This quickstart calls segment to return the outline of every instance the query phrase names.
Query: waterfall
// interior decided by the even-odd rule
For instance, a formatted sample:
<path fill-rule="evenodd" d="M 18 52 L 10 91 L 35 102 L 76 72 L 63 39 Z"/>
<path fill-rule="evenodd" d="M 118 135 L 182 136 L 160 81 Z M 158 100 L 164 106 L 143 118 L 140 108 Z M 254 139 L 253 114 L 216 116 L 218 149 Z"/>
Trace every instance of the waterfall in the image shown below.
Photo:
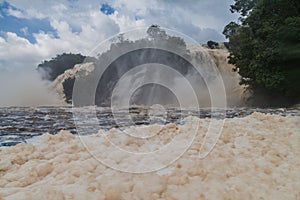
<path fill-rule="evenodd" d="M 227 101 L 227 105 L 232 107 L 237 106 L 243 106 L 246 98 L 247 98 L 247 93 L 245 89 L 245 86 L 239 84 L 241 77 L 238 73 L 238 70 L 234 71 L 234 65 L 229 64 L 228 61 L 229 52 L 225 46 L 221 42 L 218 49 L 209 49 L 206 45 L 202 45 L 198 44 L 192 45 L 189 46 L 190 51 L 196 53 L 200 51 L 203 47 L 207 50 L 217 67 L 221 74 L 224 84 L 226 92 Z"/>
<path fill-rule="evenodd" d="M 74 68 L 67 70 L 62 74 L 57 77 L 52 84 L 51 89 L 55 91 L 59 95 L 60 99 L 62 99 L 66 101 L 66 96 L 63 85 L 66 80 L 71 79 L 77 78 L 79 73 L 84 71 L 84 75 L 88 76 L 87 75 L 94 70 L 94 66 L 93 63 L 85 63 L 83 64 L 76 64 L 74 67 Z"/>
<path fill-rule="evenodd" d="M 227 105 L 231 107 L 242 106 L 244 101 L 245 91 L 244 87 L 239 84 L 240 77 L 237 71 L 233 71 L 234 66 L 228 63 L 228 58 L 229 52 L 225 47 L 217 49 L 210 49 L 200 44 L 193 44 L 187 46 L 191 59 L 201 67 L 201 75 L 187 62 L 183 59 L 159 50 L 144 50 L 130 53 L 129 55 L 122 56 L 115 61 L 105 71 L 99 82 L 96 94 L 96 104 L 99 105 L 109 105 L 114 100 L 122 101 L 118 105 L 124 104 L 123 97 L 129 94 L 128 92 L 135 88 L 130 95 L 129 104 L 150 106 L 156 104 L 175 106 L 179 106 L 177 96 L 184 96 L 181 100 L 187 105 L 194 106 L 190 99 L 190 94 L 187 93 L 187 85 L 182 83 L 188 81 L 197 96 L 200 107 L 211 107 L 211 97 L 207 87 L 213 87 L 214 82 L 210 80 L 212 75 L 213 62 L 218 68 L 223 80 L 227 98 Z M 61 98 L 66 99 L 66 95 L 63 84 L 66 80 L 77 78 L 77 74 L 84 71 L 86 76 L 93 71 L 95 67 L 101 67 L 101 65 L 95 66 L 91 63 L 77 64 L 74 68 L 66 71 L 61 75 L 57 77 L 53 84 L 53 88 L 57 91 Z M 165 71 L 166 69 L 155 68 L 154 60 L 163 65 L 174 69 L 178 72 Z M 167 87 L 161 84 L 155 83 L 167 83 L 176 89 L 177 95 Z M 139 70 L 133 70 L 139 66 L 145 66 Z M 207 52 L 203 54 L 203 49 Z M 73 95 L 68 94 L 69 98 Z M 113 94 L 115 99 L 112 99 Z"/>

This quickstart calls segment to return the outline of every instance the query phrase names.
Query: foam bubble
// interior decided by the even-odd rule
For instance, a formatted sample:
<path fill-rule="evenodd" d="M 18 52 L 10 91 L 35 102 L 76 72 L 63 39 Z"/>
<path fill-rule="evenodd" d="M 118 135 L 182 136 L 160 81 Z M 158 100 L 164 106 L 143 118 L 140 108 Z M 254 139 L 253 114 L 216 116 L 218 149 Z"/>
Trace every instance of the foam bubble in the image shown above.
<path fill-rule="evenodd" d="M 93 158 L 85 148 L 78 137 L 67 131 L 62 131 L 55 135 L 46 134 L 32 144 L 19 144 L 13 147 L 3 148 L 0 154 L 0 194 L 3 199 L 42 199 L 46 197 L 50 199 L 81 199 L 85 198 L 94 199 L 261 199 L 299 199 L 299 181 L 300 177 L 299 168 L 300 162 L 299 158 L 300 154 L 299 116 L 290 116 L 284 117 L 277 115 L 255 113 L 243 118 L 226 119 L 223 131 L 219 141 L 211 153 L 204 160 L 198 159 L 200 146 L 210 121 L 215 119 L 203 119 L 193 118 L 201 123 L 201 127 L 197 133 L 197 137 L 190 149 L 177 161 L 170 166 L 158 172 L 139 174 L 121 173 L 103 165 Z M 153 135 L 157 130 L 157 124 L 146 127 L 132 127 L 126 130 L 131 132 L 147 131 Z M 128 142 L 126 147 L 134 149 L 148 150 L 150 144 L 144 143 L 137 144 Z M 121 137 L 118 137 L 118 130 L 114 129 L 105 132 L 117 142 L 125 144 Z M 100 141 L 89 147 L 93 151 L 100 152 L 104 145 L 109 147 L 110 143 Z M 187 132 L 192 131 L 191 124 L 187 123 L 183 125 L 176 125 L 180 129 Z M 98 138 L 101 131 L 97 134 L 84 136 L 94 141 Z M 141 161 L 127 160 L 139 164 L 148 164 Z M 166 128 L 174 129 L 169 124 Z"/>

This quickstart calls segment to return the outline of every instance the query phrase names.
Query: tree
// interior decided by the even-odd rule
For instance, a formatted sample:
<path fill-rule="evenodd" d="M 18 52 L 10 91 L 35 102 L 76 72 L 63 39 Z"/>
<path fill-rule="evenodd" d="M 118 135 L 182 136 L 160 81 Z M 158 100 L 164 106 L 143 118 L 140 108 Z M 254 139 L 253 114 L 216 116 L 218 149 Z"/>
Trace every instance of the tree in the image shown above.
<path fill-rule="evenodd" d="M 57 76 L 64 73 L 64 71 L 65 71 L 74 67 L 74 65 L 82 63 L 86 58 L 87 57 L 80 54 L 64 53 L 62 54 L 57 56 L 48 61 L 47 60 L 42 62 L 43 63 L 39 64 L 37 70 L 42 74 L 42 78 L 45 79 L 52 81 L 56 79 Z"/>
<path fill-rule="evenodd" d="M 286 105 L 299 102 L 300 98 L 300 78 L 300 71 L 299 67 L 300 55 L 300 2 L 297 0 L 235 0 L 235 4 L 231 6 L 231 12 L 236 12 L 240 14 L 239 22 L 231 22 L 225 27 L 223 33 L 229 40 L 230 51 L 229 62 L 235 65 L 242 77 L 241 84 L 246 84 L 253 94 L 251 103 L 272 106 Z"/>
<path fill-rule="evenodd" d="M 186 49 L 186 44 L 183 38 L 179 37 L 173 36 L 168 35 L 164 29 L 163 29 L 158 25 L 151 25 L 147 30 L 148 37 L 151 41 L 151 43 L 155 43 L 156 45 L 160 45 L 165 46 L 170 48 L 173 47 L 177 49 L 181 47 L 184 52 Z"/>

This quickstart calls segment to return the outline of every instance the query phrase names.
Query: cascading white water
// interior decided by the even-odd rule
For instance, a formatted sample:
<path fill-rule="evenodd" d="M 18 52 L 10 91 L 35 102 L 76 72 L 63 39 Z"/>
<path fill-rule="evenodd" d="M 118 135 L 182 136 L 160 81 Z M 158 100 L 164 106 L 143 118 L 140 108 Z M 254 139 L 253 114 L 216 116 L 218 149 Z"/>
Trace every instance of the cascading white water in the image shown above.
<path fill-rule="evenodd" d="M 62 74 L 57 77 L 54 81 L 50 89 L 56 91 L 60 98 L 64 100 L 65 102 L 66 98 L 64 91 L 63 83 L 68 79 L 76 78 L 79 72 L 85 72 L 85 75 L 87 75 L 94 70 L 94 65 L 91 63 L 86 63 L 82 64 L 78 64 L 74 66 L 74 68 L 67 70 Z"/>
<path fill-rule="evenodd" d="M 114 92 L 120 97 L 117 98 L 121 99 L 131 88 L 140 88 L 132 94 L 131 101 L 133 104 L 137 103 L 137 104 L 150 106 L 158 103 L 160 104 L 177 105 L 176 95 L 172 94 L 172 92 L 167 92 L 168 88 L 163 88 L 154 84 L 144 88 L 141 87 L 141 83 L 146 82 L 151 78 L 151 80 L 163 80 L 173 84 L 178 90 L 179 94 L 185 95 L 186 89 L 182 84 L 184 80 L 182 79 L 188 80 L 194 89 L 198 99 L 200 107 L 210 107 L 211 103 L 211 97 L 207 88 L 212 86 L 213 81 L 204 82 L 201 76 L 205 76 L 208 81 L 210 77 L 213 73 L 212 69 L 213 67 L 211 63 L 215 63 L 223 79 L 227 97 L 227 105 L 231 107 L 239 106 L 243 105 L 244 86 L 239 85 L 240 77 L 238 73 L 233 71 L 234 66 L 229 64 L 227 58 L 229 53 L 225 47 L 218 49 L 208 49 L 199 44 L 195 44 L 187 46 L 190 53 L 191 59 L 198 63 L 201 68 L 202 73 L 199 77 L 195 70 L 189 69 L 187 73 L 183 76 L 171 75 L 162 73 L 159 69 L 151 74 L 147 68 L 145 68 L 133 74 L 124 76 L 120 71 L 124 71 L 123 69 L 119 70 L 120 67 L 125 67 L 126 63 L 122 63 L 122 66 L 117 65 L 116 73 L 112 76 L 118 76 L 117 79 L 123 78 L 122 85 L 118 85 L 118 92 Z M 82 71 L 86 71 L 86 75 L 94 70 L 94 66 L 90 63 L 86 63 L 81 65 L 77 65 L 72 69 L 65 71 L 65 73 L 57 77 L 53 84 L 55 89 L 64 100 L 65 98 L 63 83 L 70 78 L 76 78 L 76 74 Z M 106 83 L 105 90 L 114 90 L 116 85 L 110 83 Z M 185 99 L 186 104 L 188 104 L 190 96 L 186 96 Z M 144 54 L 142 53 L 138 59 L 144 59 Z M 207 51 L 208 53 L 203 53 L 203 50 Z M 150 62 L 149 67 L 152 67 Z M 108 80 L 112 80 L 109 77 Z"/>
<path fill-rule="evenodd" d="M 247 93 L 245 89 L 245 86 L 239 84 L 241 76 L 238 73 L 238 71 L 234 71 L 234 65 L 229 64 L 228 61 L 229 52 L 224 45 L 225 44 L 220 43 L 220 48 L 216 49 L 210 49 L 205 46 L 207 45 L 194 44 L 196 45 L 190 45 L 189 48 L 190 51 L 196 53 L 202 49 L 204 47 L 210 55 L 217 67 L 222 77 L 226 92 L 227 101 L 227 105 L 231 107 L 238 106 L 243 106 L 246 98 L 247 98 Z"/>

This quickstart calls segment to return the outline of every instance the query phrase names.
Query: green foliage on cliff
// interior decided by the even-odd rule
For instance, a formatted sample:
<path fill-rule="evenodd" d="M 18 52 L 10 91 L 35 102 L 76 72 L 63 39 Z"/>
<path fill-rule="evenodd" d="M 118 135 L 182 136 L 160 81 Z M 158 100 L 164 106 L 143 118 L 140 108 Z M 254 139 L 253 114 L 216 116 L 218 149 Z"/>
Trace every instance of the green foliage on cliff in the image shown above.
<path fill-rule="evenodd" d="M 238 21 L 229 23 L 224 29 L 223 33 L 229 40 L 230 52 L 229 62 L 235 65 L 242 77 L 241 83 L 247 85 L 252 92 L 252 99 L 251 103 L 267 106 L 276 106 L 287 105 L 299 102 L 300 98 L 300 69 L 299 65 L 300 61 L 300 0 L 235 0 L 235 4 L 231 6 L 231 12 L 239 13 L 240 17 Z"/>
<path fill-rule="evenodd" d="M 57 56 L 48 61 L 44 61 L 40 64 L 38 66 L 38 70 L 42 75 L 43 78 L 51 81 L 55 80 L 55 78 L 61 74 L 62 74 L 67 70 L 73 68 L 75 64 L 79 64 L 83 62 L 86 58 L 86 57 L 80 54 L 76 54 L 68 53 L 70 54 L 64 53 L 62 54 Z"/>

